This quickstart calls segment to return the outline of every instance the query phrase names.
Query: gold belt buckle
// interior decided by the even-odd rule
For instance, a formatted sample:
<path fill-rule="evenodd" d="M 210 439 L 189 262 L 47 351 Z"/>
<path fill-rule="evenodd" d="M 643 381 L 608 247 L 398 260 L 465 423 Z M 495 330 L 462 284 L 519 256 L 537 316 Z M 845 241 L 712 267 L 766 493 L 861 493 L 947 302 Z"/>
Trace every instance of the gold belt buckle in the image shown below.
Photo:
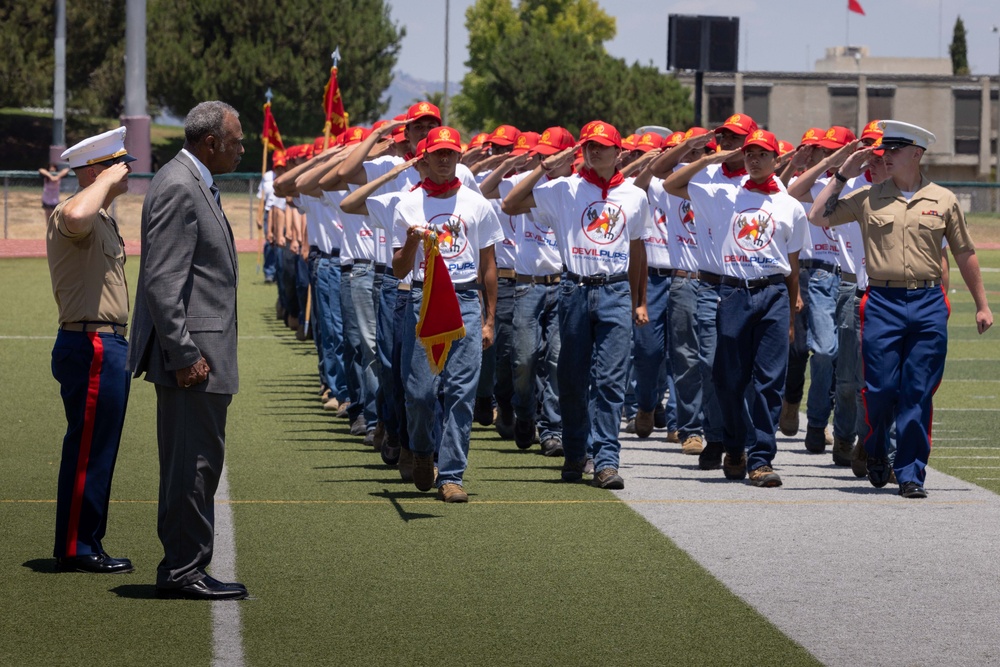
<path fill-rule="evenodd" d="M 914 280 L 907 280 L 906 285 L 907 289 L 912 290 L 914 290 L 918 288 L 918 281 Z"/>

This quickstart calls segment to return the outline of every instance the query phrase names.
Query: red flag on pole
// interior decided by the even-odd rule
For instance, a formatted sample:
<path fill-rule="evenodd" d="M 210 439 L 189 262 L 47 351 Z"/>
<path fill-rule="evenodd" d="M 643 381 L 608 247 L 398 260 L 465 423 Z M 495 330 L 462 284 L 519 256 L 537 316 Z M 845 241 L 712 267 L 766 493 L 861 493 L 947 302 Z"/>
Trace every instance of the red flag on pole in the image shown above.
<path fill-rule="evenodd" d="M 272 151 L 278 150 L 285 151 L 279 130 L 275 119 L 271 111 L 271 104 L 269 100 L 264 106 L 264 119 L 262 137 L 266 147 Z"/>
<path fill-rule="evenodd" d="M 330 78 L 324 90 L 324 106 L 325 116 L 324 135 L 340 136 L 347 128 L 347 119 L 343 104 L 337 79 L 337 66 L 331 67 Z"/>
<path fill-rule="evenodd" d="M 452 343 L 464 337 L 466 332 L 457 296 L 446 265 L 440 254 L 436 234 L 430 233 L 424 239 L 425 273 L 420 314 L 416 327 L 416 334 L 419 341 L 425 347 L 432 373 L 436 375 L 443 370 Z"/>
<path fill-rule="evenodd" d="M 849 11 L 857 13 L 861 15 L 865 15 L 864 11 L 858 0 L 848 0 L 848 7 Z"/>

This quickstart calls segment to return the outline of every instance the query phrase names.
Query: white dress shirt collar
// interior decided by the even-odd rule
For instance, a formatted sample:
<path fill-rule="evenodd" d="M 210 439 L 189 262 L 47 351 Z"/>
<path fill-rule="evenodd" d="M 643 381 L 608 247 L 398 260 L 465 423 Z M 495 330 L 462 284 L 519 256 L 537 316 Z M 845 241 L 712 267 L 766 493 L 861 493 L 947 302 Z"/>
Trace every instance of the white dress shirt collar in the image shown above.
<path fill-rule="evenodd" d="M 180 151 L 191 160 L 198 170 L 206 184 L 206 187 L 211 188 L 214 182 L 211 172 L 208 169 L 195 155 L 183 148 Z"/>

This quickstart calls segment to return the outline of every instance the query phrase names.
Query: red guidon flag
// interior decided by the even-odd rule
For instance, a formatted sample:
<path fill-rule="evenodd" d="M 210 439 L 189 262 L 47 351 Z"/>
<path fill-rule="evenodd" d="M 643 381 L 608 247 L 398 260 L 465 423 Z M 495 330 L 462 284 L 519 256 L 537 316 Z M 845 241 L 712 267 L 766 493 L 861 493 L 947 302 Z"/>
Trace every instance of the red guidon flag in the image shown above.
<path fill-rule="evenodd" d="M 446 265 L 440 253 L 436 234 L 430 233 L 425 238 L 423 244 L 425 259 L 425 274 L 420 313 L 416 328 L 416 335 L 421 344 L 425 347 L 432 373 L 436 375 L 443 370 L 452 343 L 464 337 L 466 333 L 457 296 Z"/>
<path fill-rule="evenodd" d="M 262 136 L 265 146 L 272 151 L 279 150 L 284 151 L 285 149 L 276 121 L 271 111 L 271 102 L 266 102 L 264 106 L 264 119 Z"/>
<path fill-rule="evenodd" d="M 347 120 L 337 78 L 337 67 L 332 67 L 329 80 L 324 90 L 324 102 L 325 120 L 324 133 L 333 136 L 340 136 L 347 128 Z"/>
<path fill-rule="evenodd" d="M 864 11 L 858 0 L 848 0 L 848 7 L 849 11 L 857 13 L 861 15 L 865 15 Z"/>

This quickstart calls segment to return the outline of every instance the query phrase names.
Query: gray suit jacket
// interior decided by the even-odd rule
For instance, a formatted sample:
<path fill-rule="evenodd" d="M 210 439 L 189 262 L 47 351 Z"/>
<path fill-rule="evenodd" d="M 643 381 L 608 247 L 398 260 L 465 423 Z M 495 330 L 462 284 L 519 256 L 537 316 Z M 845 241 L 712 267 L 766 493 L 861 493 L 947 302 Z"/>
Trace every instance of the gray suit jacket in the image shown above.
<path fill-rule="evenodd" d="M 187 156 L 179 154 L 154 176 L 143 204 L 141 222 L 141 263 L 130 335 L 129 367 L 136 377 L 145 372 L 147 382 L 178 388 L 175 371 L 190 366 L 203 356 L 211 369 L 207 381 L 194 386 L 189 390 L 234 395 L 238 390 L 237 347 L 237 303 L 238 261 L 231 228 L 197 169 Z"/>

